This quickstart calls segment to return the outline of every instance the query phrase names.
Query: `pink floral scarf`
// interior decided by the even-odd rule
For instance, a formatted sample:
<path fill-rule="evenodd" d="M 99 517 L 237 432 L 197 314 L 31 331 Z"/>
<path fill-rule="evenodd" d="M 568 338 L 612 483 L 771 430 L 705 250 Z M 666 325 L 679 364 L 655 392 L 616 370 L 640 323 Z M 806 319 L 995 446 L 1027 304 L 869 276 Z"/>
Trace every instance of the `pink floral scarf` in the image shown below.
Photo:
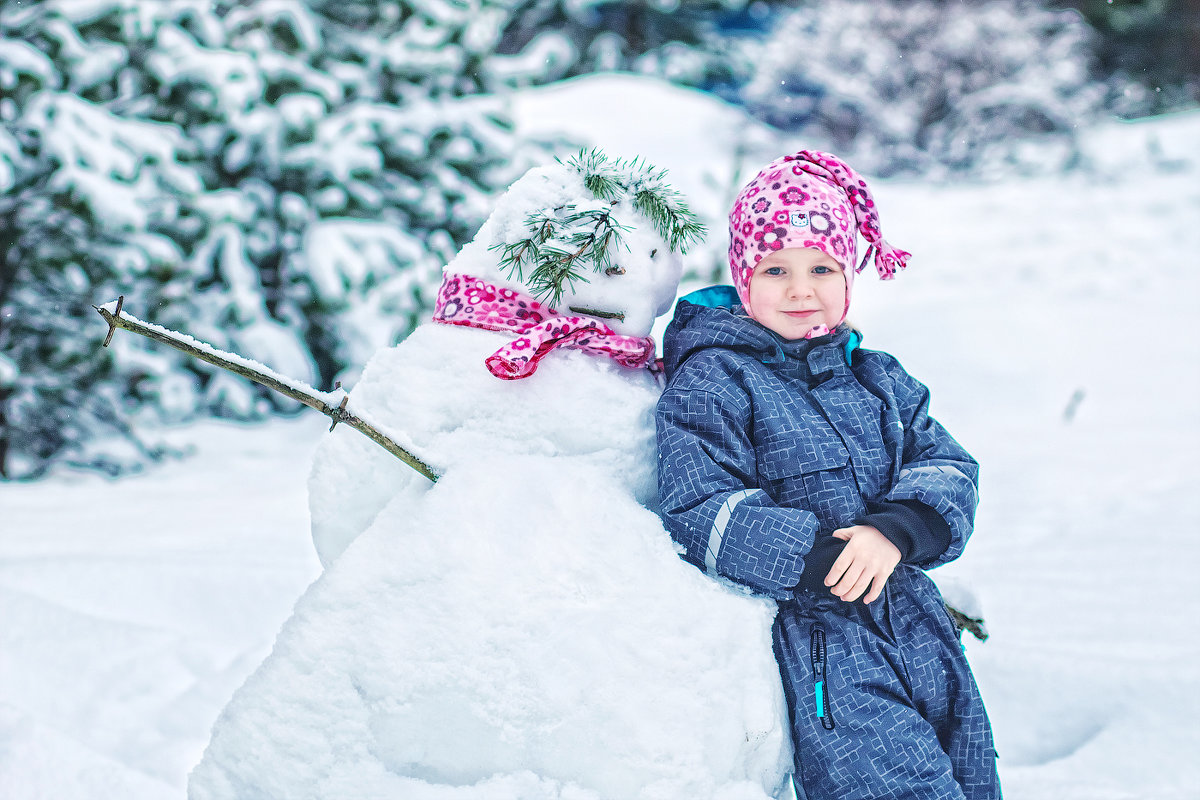
<path fill-rule="evenodd" d="M 485 366 L 498 378 L 513 380 L 528 377 L 534 373 L 541 359 L 556 347 L 567 347 L 610 358 L 625 367 L 638 368 L 650 365 L 654 358 L 654 339 L 620 335 L 602 322 L 591 317 L 564 315 L 518 290 L 498 286 L 468 275 L 447 273 L 444 278 L 435 304 L 433 322 L 519 334 L 518 338 L 503 346 L 485 360 Z"/>

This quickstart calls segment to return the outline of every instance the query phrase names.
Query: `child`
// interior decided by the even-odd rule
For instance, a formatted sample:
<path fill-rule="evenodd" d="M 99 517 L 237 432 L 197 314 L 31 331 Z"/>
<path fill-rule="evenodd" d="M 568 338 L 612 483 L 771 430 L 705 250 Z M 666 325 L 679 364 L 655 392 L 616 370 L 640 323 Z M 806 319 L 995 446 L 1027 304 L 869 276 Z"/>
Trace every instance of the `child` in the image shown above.
<path fill-rule="evenodd" d="M 735 287 L 711 287 L 681 300 L 664 340 L 668 386 L 657 408 L 661 510 L 666 525 L 693 564 L 779 601 L 773 641 L 791 717 L 797 784 L 811 800 L 854 798 L 1000 798 L 990 724 L 951 620 L 935 585 L 923 571 L 957 558 L 971 533 L 977 497 L 977 463 L 928 413 L 929 392 L 886 353 L 859 349 L 860 335 L 845 325 L 856 264 L 857 233 L 870 245 L 859 270 L 873 254 L 881 277 L 890 279 L 910 255 L 883 242 L 873 198 L 862 178 L 834 156 L 805 150 L 772 162 L 742 190 L 731 212 L 729 259 Z"/>

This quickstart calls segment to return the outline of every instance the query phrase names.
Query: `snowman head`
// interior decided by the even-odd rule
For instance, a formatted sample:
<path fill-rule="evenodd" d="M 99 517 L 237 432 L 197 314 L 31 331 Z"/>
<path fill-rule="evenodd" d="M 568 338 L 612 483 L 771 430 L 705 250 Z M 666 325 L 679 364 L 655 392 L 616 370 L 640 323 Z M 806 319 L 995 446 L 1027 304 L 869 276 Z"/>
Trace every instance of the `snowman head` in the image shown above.
<path fill-rule="evenodd" d="M 620 334 L 641 337 L 648 336 L 655 318 L 671 308 L 682 269 L 681 254 L 704 237 L 704 228 L 687 207 L 681 196 L 665 182 L 665 173 L 639 160 L 612 160 L 596 149 L 528 172 L 507 191 L 476 238 L 472 261 L 479 261 L 485 246 L 491 258 L 472 273 L 526 292 L 562 313 L 596 317 Z M 446 269 L 463 269 L 456 262 Z"/>

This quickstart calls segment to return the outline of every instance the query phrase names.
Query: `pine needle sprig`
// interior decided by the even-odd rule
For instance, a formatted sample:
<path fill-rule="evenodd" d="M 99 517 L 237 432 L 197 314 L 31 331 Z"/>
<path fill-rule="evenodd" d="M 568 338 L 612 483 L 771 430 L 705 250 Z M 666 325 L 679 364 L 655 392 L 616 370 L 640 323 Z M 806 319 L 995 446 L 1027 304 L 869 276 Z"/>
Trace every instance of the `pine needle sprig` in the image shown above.
<path fill-rule="evenodd" d="M 557 245 L 549 245 L 543 250 L 544 260 L 528 281 L 527 285 L 533 296 L 545 302 L 555 308 L 561 300 L 562 294 L 578 280 L 588 281 L 581 271 L 578 254 Z"/>
<path fill-rule="evenodd" d="M 685 254 L 691 246 L 702 241 L 706 233 L 706 228 L 684 204 L 678 192 L 664 185 L 642 188 L 636 192 L 633 202 L 634 208 L 648 218 L 673 251 Z"/>
<path fill-rule="evenodd" d="M 536 212 L 526 216 L 525 227 L 528 235 L 514 242 L 494 244 L 491 249 L 501 251 L 500 267 L 528 287 L 534 296 L 556 306 L 566 291 L 578 281 L 588 282 L 587 272 L 603 272 L 612 268 L 614 251 L 628 248 L 621 234 L 631 230 L 614 216 L 626 202 L 650 223 L 673 252 L 686 253 L 690 246 L 702 240 L 706 232 L 705 227 L 688 208 L 681 194 L 667 184 L 665 170 L 656 169 L 639 157 L 631 160 L 611 159 L 597 148 L 579 152 L 562 163 L 580 175 L 588 192 L 605 207 L 579 209 L 572 204 Z M 526 266 L 531 268 L 526 278 Z"/>
<path fill-rule="evenodd" d="M 573 205 L 555 209 L 547 209 L 531 213 L 526 217 L 525 226 L 531 235 L 511 243 L 498 243 L 489 249 L 501 251 L 501 266 L 511 273 L 515 273 L 517 281 L 525 282 L 524 270 L 525 264 L 533 265 L 535 270 L 542 259 L 542 249 L 555 236 L 559 223 L 558 213 L 568 209 L 573 209 Z"/>
<path fill-rule="evenodd" d="M 706 228 L 689 209 L 681 194 L 666 182 L 667 170 L 655 168 L 639 156 L 631 160 L 611 159 L 595 148 L 568 159 L 566 164 L 584 176 L 584 185 L 600 199 L 614 199 L 620 193 L 633 196 L 633 209 L 645 215 L 673 251 L 685 254 L 691 246 L 702 241 L 707 232 Z"/>
<path fill-rule="evenodd" d="M 586 209 L 579 211 L 574 204 L 530 214 L 526 220 L 526 228 L 532 234 L 513 243 L 493 245 L 501 254 L 500 266 L 526 285 L 534 296 L 552 305 L 558 305 L 564 292 L 578 281 L 588 282 L 584 268 L 590 266 L 593 271 L 600 272 L 612 266 L 613 249 L 628 248 L 620 233 L 629 229 L 618 222 L 609 209 Z M 525 266 L 533 266 L 527 280 Z"/>
<path fill-rule="evenodd" d="M 600 171 L 583 172 L 585 186 L 598 200 L 614 201 L 618 198 L 623 186 L 612 174 Z"/>
<path fill-rule="evenodd" d="M 616 200 L 624 187 L 618 178 L 620 161 L 612 162 L 597 147 L 589 151 L 582 151 L 566 160 L 566 164 L 583 177 L 585 186 L 598 200 Z"/>

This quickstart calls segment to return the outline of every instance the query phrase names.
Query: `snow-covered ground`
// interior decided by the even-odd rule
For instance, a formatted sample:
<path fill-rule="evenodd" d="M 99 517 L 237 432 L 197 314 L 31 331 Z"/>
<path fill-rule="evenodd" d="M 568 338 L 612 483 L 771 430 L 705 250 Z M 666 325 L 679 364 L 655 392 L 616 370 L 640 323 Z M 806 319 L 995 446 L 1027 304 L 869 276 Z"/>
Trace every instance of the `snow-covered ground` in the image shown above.
<path fill-rule="evenodd" d="M 277 628 L 320 567 L 309 536 L 305 485 L 313 448 L 327 425 L 315 415 L 258 428 L 208 422 L 183 432 L 198 445 L 198 456 L 144 475 L 113 482 L 93 475 L 64 476 L 34 484 L 0 486 L 0 798 L 182 798 L 186 774 L 198 761 L 213 721 L 234 690 L 268 653 Z"/>
<path fill-rule="evenodd" d="M 933 412 L 982 461 L 982 501 L 975 538 L 961 561 L 934 573 L 939 582 L 969 584 L 981 598 L 993 638 L 967 647 L 994 722 L 1008 798 L 1102 800 L 1200 798 L 1200 580 L 1200 513 L 1194 500 L 1200 449 L 1200 321 L 1194 299 L 1200 289 L 1200 113 L 1090 131 L 1086 141 L 1094 172 L 955 187 L 880 182 L 875 185 L 887 239 L 916 254 L 910 270 L 888 285 L 863 276 L 851 317 L 866 333 L 865 345 L 890 351 L 933 389 Z M 91 475 L 61 475 L 36 484 L 0 486 L 0 798 L 180 798 L 219 709 L 266 654 L 291 605 L 320 571 L 309 535 L 305 481 L 312 451 L 327 426 L 316 415 L 254 428 L 208 423 L 177 433 L 197 443 L 196 458 L 116 483 Z M 641 79 L 605 77 L 525 93 L 516 104 L 524 131 L 542 136 L 556 131 L 664 166 L 700 209 L 718 217 L 734 187 L 740 141 L 754 154 L 765 142 L 737 112 L 708 98 Z M 780 141 L 768 158 L 798 143 Z"/>

